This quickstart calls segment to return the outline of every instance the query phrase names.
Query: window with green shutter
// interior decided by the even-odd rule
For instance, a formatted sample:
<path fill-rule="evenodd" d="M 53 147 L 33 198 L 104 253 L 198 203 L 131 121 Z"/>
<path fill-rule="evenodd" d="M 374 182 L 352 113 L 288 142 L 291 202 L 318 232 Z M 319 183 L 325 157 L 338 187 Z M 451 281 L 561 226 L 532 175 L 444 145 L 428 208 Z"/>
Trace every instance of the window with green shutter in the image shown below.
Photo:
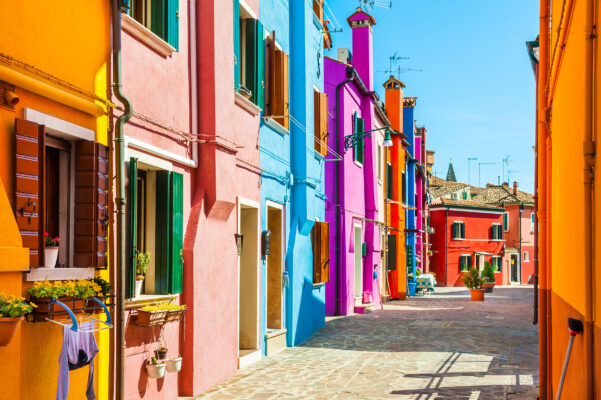
<path fill-rule="evenodd" d="M 390 272 L 397 269 L 397 236 L 391 234 L 386 238 L 388 238 L 387 259 L 387 268 Z"/>
<path fill-rule="evenodd" d="M 502 240 L 503 238 L 503 228 L 501 224 L 494 223 L 492 226 L 491 232 L 492 230 L 492 237 L 491 235 L 492 240 Z"/>
<path fill-rule="evenodd" d="M 402 180 L 401 184 L 402 186 L 402 203 L 405 204 L 406 204 L 407 189 L 406 188 L 406 174 L 404 170 L 402 173 L 401 181 Z"/>
<path fill-rule="evenodd" d="M 251 18 L 241 19 L 241 31 L 243 31 L 242 40 L 240 43 L 242 56 L 241 61 L 241 75 L 240 84 L 244 86 L 251 94 L 249 100 L 262 109 L 264 105 L 265 44 L 263 36 L 264 32 L 263 26 L 260 21 Z"/>
<path fill-rule="evenodd" d="M 499 256 L 493 256 L 492 259 L 492 268 L 494 272 L 501 272 L 502 268 L 502 258 Z"/>
<path fill-rule="evenodd" d="M 504 213 L 503 214 L 503 228 L 506 233 L 508 230 L 508 213 L 506 212 Z"/>
<path fill-rule="evenodd" d="M 363 164 L 364 162 L 365 142 L 365 138 L 361 138 L 356 141 L 354 148 L 354 160 L 358 163 Z M 362 134 L 365 130 L 365 121 L 363 118 L 359 118 L 356 111 L 353 115 L 353 132 L 355 135 Z"/>
<path fill-rule="evenodd" d="M 391 163 L 387 163 L 386 166 L 386 187 L 387 199 L 392 200 L 393 200 L 393 167 Z"/>
<path fill-rule="evenodd" d="M 533 211 L 531 214 L 531 232 L 533 233 L 535 230 L 535 214 Z"/>
<path fill-rule="evenodd" d="M 179 50 L 179 0 L 131 0 L 128 14 L 138 22 L 150 30 L 159 37 L 171 45 L 175 50 Z"/>
<path fill-rule="evenodd" d="M 234 36 L 233 34 L 234 42 L 234 83 L 235 91 L 239 92 L 240 68 L 240 29 L 239 0 L 233 0 L 233 16 Z"/>
<path fill-rule="evenodd" d="M 455 221 L 452 225 L 452 238 L 455 239 L 464 239 L 465 237 L 465 225 L 463 222 L 459 221 Z"/>
<path fill-rule="evenodd" d="M 462 272 L 466 272 L 470 270 L 471 268 L 472 263 L 472 259 L 471 255 L 461 255 L 459 260 L 460 270 Z"/>

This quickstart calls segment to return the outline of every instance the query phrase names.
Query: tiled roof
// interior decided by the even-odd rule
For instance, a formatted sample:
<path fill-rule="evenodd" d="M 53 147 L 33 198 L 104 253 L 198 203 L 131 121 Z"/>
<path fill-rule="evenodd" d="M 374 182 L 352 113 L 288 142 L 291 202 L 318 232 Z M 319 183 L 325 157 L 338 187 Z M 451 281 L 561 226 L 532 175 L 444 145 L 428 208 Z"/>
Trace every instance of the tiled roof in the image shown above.
<path fill-rule="evenodd" d="M 533 196 L 534 195 L 518 190 L 517 195 L 513 195 L 513 189 L 503 185 L 500 186 L 495 185 L 484 188 L 481 188 L 479 193 L 472 200 L 487 204 L 494 204 L 498 205 L 509 204 L 534 203 Z"/>
<path fill-rule="evenodd" d="M 468 186 L 467 184 L 454 182 L 450 182 L 441 178 L 434 176 L 432 176 L 429 183 L 429 194 L 435 198 L 448 195 L 463 189 Z"/>
<path fill-rule="evenodd" d="M 502 210 L 502 207 L 496 205 L 486 204 L 472 200 L 454 200 L 440 197 L 433 200 L 431 204 L 431 207 L 450 205 L 471 208 L 482 208 L 495 209 Z"/>

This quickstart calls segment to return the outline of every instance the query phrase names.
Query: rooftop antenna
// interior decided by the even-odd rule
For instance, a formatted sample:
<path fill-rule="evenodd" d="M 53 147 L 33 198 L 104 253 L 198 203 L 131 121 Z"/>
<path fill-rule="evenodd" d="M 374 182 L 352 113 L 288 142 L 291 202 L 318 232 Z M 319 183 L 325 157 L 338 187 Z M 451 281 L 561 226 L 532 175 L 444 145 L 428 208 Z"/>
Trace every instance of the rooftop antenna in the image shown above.
<path fill-rule="evenodd" d="M 510 155 L 509 154 L 504 158 L 502 159 L 503 169 L 503 173 L 502 178 L 505 179 L 505 169 L 506 165 L 508 167 L 510 162 L 515 161 L 510 159 Z M 508 177 L 508 184 L 509 182 L 509 175 Z"/>
<path fill-rule="evenodd" d="M 397 61 L 404 60 L 409 60 L 409 57 L 398 56 L 398 50 L 395 54 L 389 57 L 389 69 L 385 70 L 380 70 L 376 72 L 385 73 L 392 76 L 396 71 L 399 77 L 401 73 L 408 72 L 422 72 L 422 69 L 405 68 L 401 68 L 399 64 L 396 69 L 393 68 L 393 64 L 396 64 Z"/>
<path fill-rule="evenodd" d="M 390 9 L 392 5 L 392 0 L 358 0 L 361 7 L 362 7 L 367 11 L 368 11 L 372 12 L 374 7 L 378 7 L 386 9 Z"/>

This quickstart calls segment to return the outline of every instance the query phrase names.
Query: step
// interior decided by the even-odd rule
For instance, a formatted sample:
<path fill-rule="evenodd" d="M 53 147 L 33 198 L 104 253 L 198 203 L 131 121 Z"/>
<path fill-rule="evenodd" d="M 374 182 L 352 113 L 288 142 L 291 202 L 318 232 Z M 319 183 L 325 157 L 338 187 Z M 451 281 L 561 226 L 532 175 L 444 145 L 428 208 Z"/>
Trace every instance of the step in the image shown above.
<path fill-rule="evenodd" d="M 354 306 L 354 312 L 358 314 L 365 314 L 370 313 L 377 308 L 376 307 L 373 303 L 362 303 L 364 304 Z"/>

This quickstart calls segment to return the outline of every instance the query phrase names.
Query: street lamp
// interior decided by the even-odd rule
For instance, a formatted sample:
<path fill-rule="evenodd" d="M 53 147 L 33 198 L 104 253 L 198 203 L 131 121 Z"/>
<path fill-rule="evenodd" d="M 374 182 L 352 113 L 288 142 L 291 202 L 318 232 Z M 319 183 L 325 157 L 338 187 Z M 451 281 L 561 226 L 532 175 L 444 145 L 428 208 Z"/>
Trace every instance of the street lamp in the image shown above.
<path fill-rule="evenodd" d="M 475 161 L 479 159 L 476 157 L 468 157 L 468 185 L 472 186 L 471 185 L 471 161 Z"/>
<path fill-rule="evenodd" d="M 496 164 L 492 162 L 486 163 L 479 162 L 479 175 L 478 173 L 479 180 L 478 178 L 479 187 L 481 187 L 481 165 L 494 165 Z"/>
<path fill-rule="evenodd" d="M 389 147 L 393 145 L 391 138 L 390 126 L 386 126 L 384 127 L 375 129 L 361 132 L 358 132 L 354 134 L 345 136 L 344 139 L 345 143 L 345 147 L 347 150 L 354 147 L 357 143 L 359 141 L 371 136 L 371 133 L 377 131 L 385 130 L 385 136 L 383 144 L 384 147 Z"/>

